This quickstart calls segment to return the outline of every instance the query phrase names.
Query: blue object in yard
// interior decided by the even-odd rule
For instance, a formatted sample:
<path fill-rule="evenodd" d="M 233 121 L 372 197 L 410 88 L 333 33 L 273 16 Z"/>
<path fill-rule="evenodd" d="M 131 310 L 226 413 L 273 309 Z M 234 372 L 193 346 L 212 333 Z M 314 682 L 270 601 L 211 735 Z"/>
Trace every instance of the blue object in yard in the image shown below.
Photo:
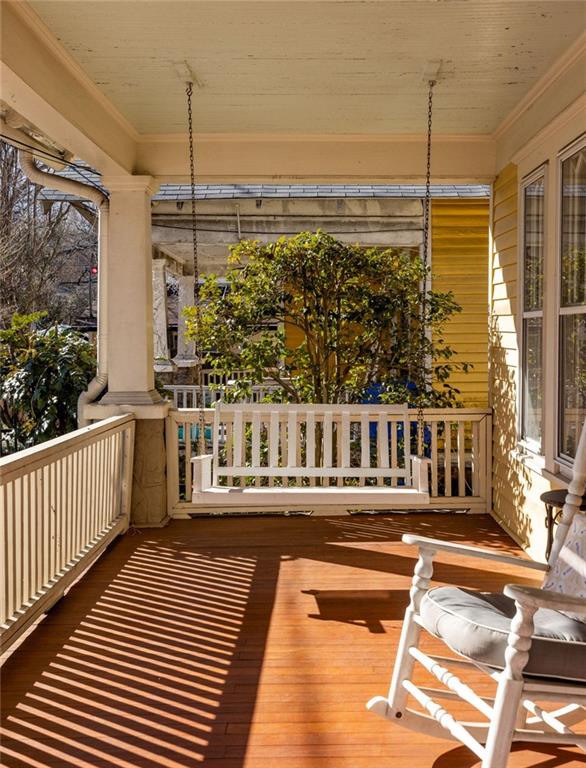
<path fill-rule="evenodd" d="M 381 395 L 384 391 L 384 387 L 378 383 L 372 383 L 367 389 L 364 397 L 362 401 L 363 404 L 381 404 Z M 425 424 L 423 437 L 424 445 L 424 455 L 431 458 L 431 429 Z M 417 424 L 411 421 L 410 430 L 411 445 L 417 442 Z M 369 427 L 369 436 L 371 440 L 377 440 L 377 422 L 370 422 Z M 403 422 L 397 423 L 397 439 L 400 444 L 404 439 L 404 431 Z M 409 381 L 404 384 L 408 390 L 412 392 L 417 392 L 417 387 L 415 383 Z M 389 441 L 391 436 L 391 429 L 389 423 L 388 428 L 388 435 Z M 414 408 L 410 404 L 409 408 Z"/>
<path fill-rule="evenodd" d="M 199 425 L 191 425 L 190 433 L 192 442 L 199 440 Z M 211 442 L 213 435 L 213 429 L 211 425 L 204 427 L 204 435 L 206 441 Z M 178 429 L 178 436 L 180 441 L 184 441 L 184 429 L 181 424 Z"/>

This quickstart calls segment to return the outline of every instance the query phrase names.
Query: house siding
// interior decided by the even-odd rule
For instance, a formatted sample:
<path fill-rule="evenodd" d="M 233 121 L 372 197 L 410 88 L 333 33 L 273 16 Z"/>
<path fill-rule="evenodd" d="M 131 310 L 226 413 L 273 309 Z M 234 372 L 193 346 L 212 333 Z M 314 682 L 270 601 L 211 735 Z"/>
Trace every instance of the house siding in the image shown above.
<path fill-rule="evenodd" d="M 539 498 L 542 493 L 552 488 L 552 484 L 539 473 L 534 471 L 518 451 L 517 425 L 518 421 L 518 380 L 520 321 L 518 307 L 518 220 L 520 213 L 517 166 L 509 164 L 497 176 L 494 183 L 492 220 L 490 354 L 491 380 L 491 402 L 493 410 L 493 516 L 535 559 L 543 559 L 546 542 L 546 532 L 544 522 L 544 506 Z"/>
<path fill-rule="evenodd" d="M 454 362 L 469 362 L 474 367 L 468 374 L 457 372 L 451 376 L 450 383 L 460 391 L 460 399 L 467 407 L 486 407 L 488 403 L 488 268 L 489 200 L 433 200 L 431 212 L 431 259 L 434 290 L 451 291 L 462 310 L 447 322 L 442 337 L 455 350 Z"/>

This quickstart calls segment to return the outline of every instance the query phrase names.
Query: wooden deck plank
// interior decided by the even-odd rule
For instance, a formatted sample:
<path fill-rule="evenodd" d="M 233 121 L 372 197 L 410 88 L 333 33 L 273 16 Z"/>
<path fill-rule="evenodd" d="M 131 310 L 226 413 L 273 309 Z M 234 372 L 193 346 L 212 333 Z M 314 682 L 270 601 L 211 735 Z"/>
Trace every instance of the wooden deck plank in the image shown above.
<path fill-rule="evenodd" d="M 375 764 L 397 768 L 474 768 L 479 764 L 469 751 L 455 743 L 421 736 L 386 723 L 364 710 L 368 697 L 386 692 L 415 560 L 415 551 L 399 542 L 402 534 L 409 531 L 511 552 L 518 547 L 486 516 L 398 515 L 300 518 L 223 518 L 176 521 L 163 529 L 122 537 L 6 660 L 2 669 L 3 765 L 14 767 L 139 768 L 205 766 L 212 768 L 264 768 L 273 760 L 281 768 L 368 768 Z M 452 583 L 497 590 L 510 580 L 527 582 L 526 572 L 511 567 L 496 573 L 486 561 L 438 558 L 434 583 Z M 510 768 L 581 765 L 578 752 L 550 747 L 531 749 L 519 744 L 511 758 Z M 455 705 L 455 713 L 466 714 L 465 705 Z M 481 692 L 488 693 L 491 686 L 483 681 Z M 439 648 L 431 638 L 426 647 Z"/>

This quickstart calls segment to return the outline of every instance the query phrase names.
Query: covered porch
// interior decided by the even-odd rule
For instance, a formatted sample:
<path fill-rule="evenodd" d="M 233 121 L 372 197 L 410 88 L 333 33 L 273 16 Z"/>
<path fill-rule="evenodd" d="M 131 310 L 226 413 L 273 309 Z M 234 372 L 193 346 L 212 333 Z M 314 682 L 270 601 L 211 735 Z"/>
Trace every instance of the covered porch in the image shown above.
<path fill-rule="evenodd" d="M 584 408 L 583 394 L 562 399 L 560 315 L 569 315 L 577 330 L 570 384 L 580 381 L 580 340 L 586 303 L 559 308 L 564 162 L 584 151 L 586 38 L 582 2 L 348 2 L 140 3 L 104 2 L 2 2 L 2 137 L 20 149 L 30 180 L 91 199 L 100 218 L 98 370 L 79 406 L 80 431 L 1 460 L 2 625 L 6 651 L 3 679 L 7 766 L 209 766 L 255 768 L 273 760 L 285 768 L 359 768 L 379 764 L 459 768 L 479 765 L 470 752 L 449 742 L 386 727 L 363 711 L 366 698 L 386 687 L 413 571 L 414 554 L 399 538 L 412 531 L 543 560 L 547 539 L 541 493 L 567 487 Z M 284 484 L 265 481 L 273 492 L 271 508 L 209 508 L 197 498 L 193 465 L 201 435 L 237 446 L 225 463 L 233 469 L 238 454 L 253 468 L 265 434 L 278 446 L 262 467 L 308 469 L 286 480 L 287 490 L 311 485 L 311 464 L 297 451 L 314 423 L 302 407 L 262 421 L 259 409 L 217 431 L 213 409 L 180 408 L 156 390 L 152 255 L 153 198 L 162 185 L 189 183 L 189 149 L 185 117 L 185 84 L 193 82 L 198 184 L 423 185 L 426 171 L 426 101 L 429 80 L 437 80 L 431 180 L 435 185 L 491 185 L 485 300 L 488 350 L 488 407 L 426 410 L 420 417 L 429 442 L 425 504 L 279 504 Z M 401 433 L 382 408 L 367 419 L 340 408 L 327 417 L 332 483 L 342 492 L 353 442 L 373 434 L 372 447 L 356 449 L 356 469 L 373 469 L 393 491 L 416 415 Z M 529 379 L 525 316 L 526 190 L 537 178 L 547 202 L 538 221 L 543 286 L 539 395 L 530 416 L 539 422 L 539 446 L 523 433 Z M 514 568 L 438 558 L 437 581 L 497 591 L 507 582 L 531 583 Z M 579 765 L 580 756 L 569 747 L 515 746 L 509 767 Z M 70 164 L 97 171 L 101 187 L 72 185 L 59 173 Z M 444 281 L 461 274 L 444 247 Z M 574 205 L 575 237 L 583 235 L 584 215 Z M 570 186 L 578 202 L 584 191 L 578 172 Z M 453 229 L 463 242 L 476 221 Z"/>

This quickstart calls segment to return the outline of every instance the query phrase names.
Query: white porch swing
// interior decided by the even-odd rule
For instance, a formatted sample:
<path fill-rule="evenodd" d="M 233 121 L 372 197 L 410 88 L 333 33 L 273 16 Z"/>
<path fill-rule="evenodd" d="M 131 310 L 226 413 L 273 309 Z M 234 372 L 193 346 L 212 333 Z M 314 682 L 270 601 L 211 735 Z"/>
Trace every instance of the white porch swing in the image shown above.
<path fill-rule="evenodd" d="M 430 462 L 424 455 L 424 412 L 420 402 L 417 413 L 417 456 L 411 456 L 411 420 L 408 405 L 385 406 L 320 404 L 295 405 L 257 404 L 233 405 L 219 401 L 215 406 L 212 454 L 206 454 L 204 437 L 205 425 L 204 410 L 199 408 L 199 455 L 191 459 L 193 471 L 192 503 L 204 507 L 252 507 L 340 505 L 361 507 L 378 506 L 421 507 L 430 504 L 429 482 Z M 195 160 L 191 96 L 194 85 L 186 83 L 190 154 L 193 257 L 196 290 L 195 301 L 199 302 L 198 281 L 197 226 L 195 204 Z M 431 150 L 433 79 L 429 82 L 428 105 L 426 188 L 424 210 L 422 259 L 425 275 L 428 268 L 429 226 L 431 191 Z M 389 461 L 389 437 L 400 423 L 403 436 L 402 456 Z M 424 360 L 420 358 L 418 392 L 425 391 Z M 424 289 L 421 311 L 420 333 L 424 336 L 426 332 L 424 323 L 426 294 Z M 371 441 L 373 430 L 376 437 L 375 457 L 373 461 Z M 352 436 L 355 450 L 349 450 Z M 203 403 L 202 390 L 198 402 Z"/>

